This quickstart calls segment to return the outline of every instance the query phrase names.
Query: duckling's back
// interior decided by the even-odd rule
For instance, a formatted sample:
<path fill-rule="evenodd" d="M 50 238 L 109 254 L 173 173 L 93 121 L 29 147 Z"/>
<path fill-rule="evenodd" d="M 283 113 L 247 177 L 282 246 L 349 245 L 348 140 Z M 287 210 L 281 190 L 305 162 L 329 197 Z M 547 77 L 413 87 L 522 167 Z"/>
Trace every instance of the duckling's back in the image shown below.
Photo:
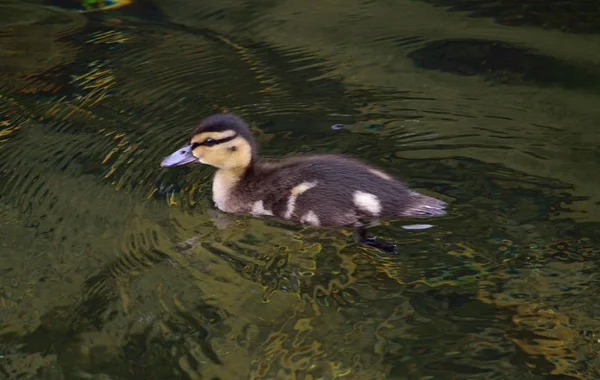
<path fill-rule="evenodd" d="M 249 195 L 253 210 L 265 214 L 318 226 L 336 226 L 351 225 L 381 218 L 408 217 L 432 217 L 445 215 L 446 202 L 414 192 L 385 172 L 370 167 L 361 162 L 346 157 L 334 155 L 317 155 L 292 159 L 274 165 L 268 164 L 258 165 L 242 183 L 240 192 Z"/>

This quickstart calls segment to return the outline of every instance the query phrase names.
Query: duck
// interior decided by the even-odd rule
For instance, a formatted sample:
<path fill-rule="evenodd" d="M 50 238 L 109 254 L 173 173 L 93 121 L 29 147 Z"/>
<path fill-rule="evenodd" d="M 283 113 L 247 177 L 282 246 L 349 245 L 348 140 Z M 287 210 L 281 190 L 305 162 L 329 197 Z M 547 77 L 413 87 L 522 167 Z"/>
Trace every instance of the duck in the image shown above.
<path fill-rule="evenodd" d="M 367 229 L 384 219 L 405 218 L 432 218 L 446 215 L 447 203 L 439 199 L 413 191 L 400 180 L 381 169 L 349 156 L 340 154 L 305 154 L 288 157 L 277 160 L 261 158 L 258 152 L 258 145 L 247 122 L 238 115 L 227 113 L 218 113 L 204 118 L 197 127 L 193 129 L 189 143 L 163 158 L 160 164 L 164 169 L 192 164 L 204 164 L 216 168 L 212 185 L 212 195 L 215 206 L 224 213 L 241 214 L 264 218 L 272 217 L 312 227 L 335 227 L 352 228 L 355 242 L 389 253 L 397 254 L 397 244 L 368 235 Z"/>

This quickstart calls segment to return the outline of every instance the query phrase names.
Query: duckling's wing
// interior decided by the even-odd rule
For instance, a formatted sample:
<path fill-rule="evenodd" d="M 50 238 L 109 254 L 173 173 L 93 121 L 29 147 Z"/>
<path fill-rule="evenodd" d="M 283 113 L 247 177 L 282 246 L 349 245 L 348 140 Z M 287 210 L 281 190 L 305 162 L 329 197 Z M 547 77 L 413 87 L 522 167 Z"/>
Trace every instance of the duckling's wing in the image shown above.
<path fill-rule="evenodd" d="M 357 160 L 343 156 L 328 155 L 305 157 L 305 163 L 298 168 L 307 172 L 319 181 L 319 186 L 314 189 L 312 202 L 316 204 L 328 203 L 322 207 L 334 206 L 339 209 L 347 210 L 350 206 L 377 217 L 416 217 L 421 218 L 442 216 L 446 214 L 445 210 L 447 203 L 438 199 L 415 192 L 408 188 L 403 182 L 378 168 L 374 168 Z"/>
<path fill-rule="evenodd" d="M 283 161 L 274 166 L 263 166 L 262 172 L 256 174 L 253 180 L 255 199 L 260 200 L 277 216 L 289 219 L 306 219 L 319 220 L 318 225 L 349 225 L 361 220 L 403 216 L 421 217 L 434 216 L 442 211 L 444 203 L 434 198 L 428 197 L 412 191 L 401 182 L 381 170 L 372 168 L 356 160 L 330 155 L 309 156 Z"/>

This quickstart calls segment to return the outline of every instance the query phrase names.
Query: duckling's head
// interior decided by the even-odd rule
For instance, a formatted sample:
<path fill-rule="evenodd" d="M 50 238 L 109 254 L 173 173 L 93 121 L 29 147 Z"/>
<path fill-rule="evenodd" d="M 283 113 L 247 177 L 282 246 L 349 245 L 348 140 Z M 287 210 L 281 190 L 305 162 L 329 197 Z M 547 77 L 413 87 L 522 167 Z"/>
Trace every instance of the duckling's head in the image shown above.
<path fill-rule="evenodd" d="M 204 119 L 198 127 L 193 131 L 190 143 L 163 159 L 161 167 L 170 167 L 179 166 L 191 163 L 201 163 L 227 170 L 242 170 L 252 165 L 256 157 L 256 143 L 246 122 L 237 116 L 230 114 L 215 114 Z"/>

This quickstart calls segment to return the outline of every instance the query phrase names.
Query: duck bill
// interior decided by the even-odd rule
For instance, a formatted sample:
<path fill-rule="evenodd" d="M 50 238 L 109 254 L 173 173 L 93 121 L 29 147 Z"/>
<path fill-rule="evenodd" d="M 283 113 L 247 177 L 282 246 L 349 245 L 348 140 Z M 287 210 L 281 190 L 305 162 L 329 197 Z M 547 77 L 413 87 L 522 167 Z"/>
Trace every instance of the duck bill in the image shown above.
<path fill-rule="evenodd" d="M 198 158 L 195 157 L 192 153 L 192 149 L 191 144 L 183 147 L 174 152 L 168 156 L 164 157 L 161 163 L 161 167 L 174 167 L 189 164 L 194 162 L 198 162 Z"/>

